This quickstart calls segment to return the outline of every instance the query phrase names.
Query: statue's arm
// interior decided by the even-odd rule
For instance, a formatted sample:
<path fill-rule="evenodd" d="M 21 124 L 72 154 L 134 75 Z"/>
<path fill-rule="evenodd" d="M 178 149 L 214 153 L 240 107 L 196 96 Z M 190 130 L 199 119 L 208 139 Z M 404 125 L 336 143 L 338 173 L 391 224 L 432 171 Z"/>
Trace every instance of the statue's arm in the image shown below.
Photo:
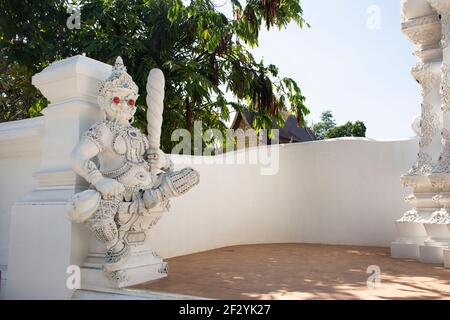
<path fill-rule="evenodd" d="M 85 179 L 86 181 L 95 186 L 103 177 L 101 173 L 98 169 L 96 165 L 91 159 L 98 155 L 100 151 L 97 145 L 93 141 L 86 137 L 83 137 L 80 142 L 75 148 L 72 153 L 71 156 L 72 169 L 79 175 Z"/>
<path fill-rule="evenodd" d="M 76 146 L 71 155 L 71 161 L 73 170 L 96 188 L 103 196 L 108 197 L 118 195 L 124 191 L 124 186 L 116 180 L 110 178 L 104 177 L 92 159 L 100 153 L 104 147 L 105 143 L 104 138 L 101 134 L 101 128 L 94 128 L 87 132 L 82 138 L 79 144 Z"/>
<path fill-rule="evenodd" d="M 161 149 L 159 149 L 155 152 L 154 150 L 148 150 L 147 154 L 147 158 L 151 167 L 157 169 L 165 171 L 172 171 L 174 167 L 174 165 L 172 161 L 169 156 L 164 153 Z"/>

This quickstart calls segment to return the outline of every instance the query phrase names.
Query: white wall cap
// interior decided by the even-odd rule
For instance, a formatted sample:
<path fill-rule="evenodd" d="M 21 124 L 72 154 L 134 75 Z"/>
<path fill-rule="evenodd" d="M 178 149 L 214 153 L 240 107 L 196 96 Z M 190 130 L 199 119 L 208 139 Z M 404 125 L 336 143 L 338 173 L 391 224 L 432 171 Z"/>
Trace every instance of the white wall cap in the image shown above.
<path fill-rule="evenodd" d="M 97 83 L 106 79 L 111 73 L 112 66 L 81 55 L 77 55 L 72 57 L 52 63 L 46 68 L 32 77 L 32 84 L 36 86 L 42 93 L 45 97 L 53 103 L 57 103 L 66 99 L 81 98 L 88 100 L 95 101 L 97 94 Z"/>
<path fill-rule="evenodd" d="M 21 120 L 12 121 L 3 123 L 0 123 L 0 141 L 4 141 L 19 138 L 24 138 L 39 135 L 40 131 L 44 124 L 44 117 L 39 117 Z"/>
<path fill-rule="evenodd" d="M 112 66 L 107 64 L 82 55 L 78 55 L 58 61 L 52 63 L 39 73 L 35 74 L 32 78 L 32 84 L 37 86 L 40 84 L 48 82 L 53 82 L 72 76 L 79 74 L 83 74 L 99 80 L 105 80 L 111 73 Z"/>
<path fill-rule="evenodd" d="M 40 154 L 40 150 L 43 130 L 44 122 L 44 116 L 35 118 L 13 121 L 4 123 L 0 123 L 0 158 L 13 157 L 28 156 L 32 155 L 37 156 Z"/>

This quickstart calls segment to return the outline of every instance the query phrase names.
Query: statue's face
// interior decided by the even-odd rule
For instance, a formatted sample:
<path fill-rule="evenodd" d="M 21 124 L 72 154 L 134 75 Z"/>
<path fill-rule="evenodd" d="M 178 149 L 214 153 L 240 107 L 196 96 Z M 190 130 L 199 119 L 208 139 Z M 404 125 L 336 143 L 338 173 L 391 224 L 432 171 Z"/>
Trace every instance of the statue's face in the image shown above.
<path fill-rule="evenodd" d="M 106 99 L 105 104 L 104 110 L 109 120 L 117 121 L 122 122 L 127 122 L 131 120 L 136 111 L 136 106 L 135 104 L 138 97 L 133 91 L 129 90 L 123 90 L 119 89 L 110 93 Z"/>

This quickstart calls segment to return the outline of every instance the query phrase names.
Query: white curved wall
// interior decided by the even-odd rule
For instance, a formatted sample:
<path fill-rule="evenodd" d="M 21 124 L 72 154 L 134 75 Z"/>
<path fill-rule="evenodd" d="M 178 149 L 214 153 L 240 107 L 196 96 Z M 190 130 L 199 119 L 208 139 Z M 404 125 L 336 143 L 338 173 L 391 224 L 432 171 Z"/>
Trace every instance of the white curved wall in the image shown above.
<path fill-rule="evenodd" d="M 282 145 L 279 149 L 280 158 L 278 174 L 270 176 L 260 175 L 260 165 L 229 165 L 191 164 L 201 175 L 201 183 L 187 195 L 172 201 L 172 208 L 155 227 L 149 240 L 156 251 L 166 258 L 230 245 L 257 243 L 293 242 L 387 246 L 395 238 L 393 221 L 399 218 L 408 207 L 403 200 L 407 194 L 400 182 L 400 176 L 408 170 L 416 157 L 417 139 L 394 141 L 375 141 L 367 139 L 344 138 L 332 140 L 298 144 Z M 197 158 L 173 156 L 174 161 L 181 167 Z M 235 153 L 224 155 L 230 158 Z"/>
<path fill-rule="evenodd" d="M 274 175 L 261 175 L 261 169 L 265 165 L 251 164 L 216 164 L 220 160 L 226 161 L 245 151 L 235 152 L 207 159 L 214 160 L 215 164 L 201 163 L 205 157 L 171 156 L 178 167 L 191 166 L 201 173 L 201 183 L 188 194 L 172 201 L 172 208 L 155 227 L 149 239 L 152 246 L 165 258 L 231 245 L 257 243 L 294 242 L 387 246 L 394 237 L 394 222 L 409 206 L 402 200 L 407 193 L 400 184 L 399 176 L 406 172 L 416 158 L 417 146 L 416 139 L 396 141 L 375 141 L 367 139 L 345 138 L 332 140 L 279 146 L 279 172 Z M 11 205 L 36 186 L 32 173 L 39 165 L 43 117 L 4 124 L 0 124 L 0 201 L 0 265 L 7 266 L 7 252 L 9 233 L 9 212 Z M 269 147 L 247 151 L 254 156 Z"/>

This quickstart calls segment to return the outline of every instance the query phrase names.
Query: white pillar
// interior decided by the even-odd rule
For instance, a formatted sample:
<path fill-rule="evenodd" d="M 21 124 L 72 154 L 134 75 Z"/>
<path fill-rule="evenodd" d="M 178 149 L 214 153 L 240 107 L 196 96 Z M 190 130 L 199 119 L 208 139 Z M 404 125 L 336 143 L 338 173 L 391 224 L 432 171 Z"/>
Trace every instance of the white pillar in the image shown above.
<path fill-rule="evenodd" d="M 72 292 L 66 288 L 67 270 L 68 265 L 81 265 L 87 255 L 90 232 L 83 226 L 70 223 L 67 217 L 67 200 L 86 185 L 75 175 L 70 166 L 69 157 L 72 150 L 79 140 L 82 133 L 102 116 L 96 101 L 98 81 L 106 79 L 111 71 L 111 66 L 83 56 L 78 55 L 52 64 L 33 77 L 33 83 L 51 103 L 43 112 L 45 119 L 40 169 L 33 175 L 39 186 L 12 207 L 11 220 L 8 281 L 6 290 L 7 298 L 49 298 L 64 299 L 70 297 Z"/>
<path fill-rule="evenodd" d="M 422 262 L 441 263 L 444 261 L 444 250 L 450 248 L 450 212 L 448 208 L 450 205 L 450 0 L 428 0 L 433 9 L 437 11 L 440 19 L 442 28 L 441 31 L 442 36 L 441 45 L 443 52 L 443 61 L 441 69 L 441 105 L 443 113 L 442 140 L 442 148 L 438 163 L 434 167 L 429 177 L 432 184 L 439 191 L 439 195 L 434 199 L 441 209 L 434 212 L 431 218 L 425 225 L 426 230 L 429 238 L 424 245 L 420 247 L 420 258 Z"/>
<path fill-rule="evenodd" d="M 405 199 L 413 205 L 414 209 L 405 213 L 400 219 L 395 222 L 397 231 L 397 238 L 391 245 L 391 255 L 396 258 L 409 258 L 420 259 L 419 247 L 428 239 L 424 224 L 440 206 L 432 198 L 437 192 L 427 177 L 432 171 L 434 163 L 439 159 L 441 144 L 440 129 L 442 121 L 442 112 L 440 106 L 440 73 L 442 54 L 439 44 L 441 37 L 441 25 L 438 15 L 425 0 L 403 0 L 402 5 L 403 17 L 402 30 L 407 37 L 415 44 L 415 55 L 419 61 L 412 69 L 412 75 L 422 88 L 422 100 L 420 120 L 418 157 L 416 162 L 408 173 L 401 177 L 404 186 L 412 189 L 413 194 Z"/>

